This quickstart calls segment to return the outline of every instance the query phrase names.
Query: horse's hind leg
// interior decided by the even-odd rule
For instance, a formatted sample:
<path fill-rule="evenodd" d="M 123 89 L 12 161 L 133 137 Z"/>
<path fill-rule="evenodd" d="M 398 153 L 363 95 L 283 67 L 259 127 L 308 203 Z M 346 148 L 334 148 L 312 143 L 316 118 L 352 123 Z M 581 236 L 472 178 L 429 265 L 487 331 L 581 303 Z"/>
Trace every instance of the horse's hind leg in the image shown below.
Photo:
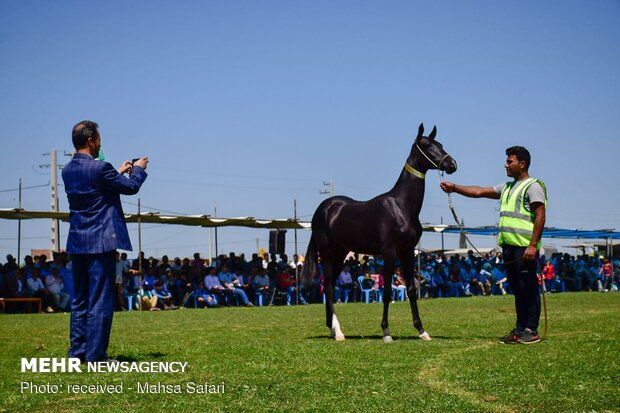
<path fill-rule="evenodd" d="M 334 304 L 334 292 L 336 281 L 339 271 L 339 267 L 337 263 L 337 259 L 333 259 L 325 260 L 323 269 L 324 271 L 324 291 L 326 299 L 325 303 L 326 309 L 326 324 L 330 331 L 330 336 L 337 341 L 342 341 L 346 339 L 342 331 L 339 322 L 335 313 Z"/>
<path fill-rule="evenodd" d="M 414 278 L 414 255 L 409 253 L 401 257 L 401 261 L 407 288 L 407 294 L 409 299 L 413 320 L 414 327 L 419 331 L 419 337 L 423 340 L 431 340 L 430 335 L 424 330 L 417 305 L 417 290 Z"/>
<path fill-rule="evenodd" d="M 385 257 L 384 258 L 383 276 L 384 280 L 383 305 L 384 305 L 383 312 L 383 316 L 381 326 L 383 330 L 383 343 L 389 343 L 393 341 L 389 331 L 389 324 L 388 320 L 389 306 L 392 299 L 392 277 L 394 273 L 394 261 Z"/>

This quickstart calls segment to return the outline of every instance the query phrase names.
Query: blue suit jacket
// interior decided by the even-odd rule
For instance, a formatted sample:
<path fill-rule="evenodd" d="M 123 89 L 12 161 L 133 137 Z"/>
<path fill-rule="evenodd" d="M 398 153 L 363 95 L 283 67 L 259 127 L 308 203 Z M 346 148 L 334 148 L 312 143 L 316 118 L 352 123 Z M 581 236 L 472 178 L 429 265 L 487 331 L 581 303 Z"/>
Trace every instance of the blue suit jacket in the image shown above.
<path fill-rule="evenodd" d="M 147 175 L 144 169 L 134 166 L 129 177 L 120 174 L 110 163 L 93 159 L 90 155 L 76 153 L 73 158 L 62 170 L 62 176 L 69 203 L 70 213 L 70 228 L 67 241 L 67 252 L 71 254 L 90 254 L 106 252 L 117 249 L 132 250 L 119 195 L 132 195 L 138 192 Z"/>

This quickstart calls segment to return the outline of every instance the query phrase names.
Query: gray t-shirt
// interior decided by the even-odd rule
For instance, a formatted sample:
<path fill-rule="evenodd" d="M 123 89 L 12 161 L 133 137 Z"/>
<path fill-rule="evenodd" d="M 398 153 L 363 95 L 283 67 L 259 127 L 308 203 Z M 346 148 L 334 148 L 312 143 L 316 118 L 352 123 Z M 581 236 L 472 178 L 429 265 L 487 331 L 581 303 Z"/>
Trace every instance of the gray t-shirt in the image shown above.
<path fill-rule="evenodd" d="M 526 192 L 524 202 L 524 206 L 527 211 L 530 211 L 530 204 L 533 203 L 539 202 L 544 204 L 546 197 L 546 192 L 542 185 L 538 181 L 534 181 L 528 188 Z M 506 181 L 493 187 L 496 193 L 500 195 L 502 191 L 506 184 Z M 517 181 L 513 186 L 510 191 L 509 195 L 511 195 L 515 188 L 521 181 Z"/>

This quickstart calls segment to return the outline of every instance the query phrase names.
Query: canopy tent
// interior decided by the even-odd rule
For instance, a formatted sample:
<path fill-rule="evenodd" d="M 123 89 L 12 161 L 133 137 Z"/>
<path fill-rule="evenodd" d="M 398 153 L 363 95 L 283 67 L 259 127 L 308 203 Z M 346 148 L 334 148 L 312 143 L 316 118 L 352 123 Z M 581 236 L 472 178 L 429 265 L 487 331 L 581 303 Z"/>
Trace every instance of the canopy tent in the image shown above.
<path fill-rule="evenodd" d="M 543 234 L 543 238 L 586 239 L 620 239 L 620 232 L 616 232 L 612 229 L 587 230 L 579 229 L 563 229 L 551 227 L 545 227 Z M 464 228 L 466 233 L 474 235 L 497 235 L 499 231 L 497 226 L 487 226 L 483 227 L 468 227 Z M 459 233 L 460 231 L 457 226 L 450 226 L 443 231 L 446 233 Z"/>
<path fill-rule="evenodd" d="M 131 223 L 139 222 L 146 223 L 180 225 L 208 227 L 215 227 L 236 226 L 256 228 L 279 229 L 310 229 L 312 224 L 308 221 L 301 221 L 290 218 L 278 219 L 262 219 L 250 217 L 216 218 L 209 215 L 163 215 L 159 213 L 150 212 L 139 214 L 125 214 L 126 222 Z M 544 229 L 543 238 L 586 239 L 609 239 L 620 240 L 620 233 L 610 229 L 589 230 L 577 229 L 564 229 L 549 227 Z M 0 219 L 24 220 L 33 219 L 57 219 L 68 223 L 69 212 L 33 211 L 14 208 L 12 209 L 0 209 Z M 460 229 L 455 225 L 431 224 L 421 224 L 424 231 L 432 232 L 459 233 Z M 465 232 L 472 235 L 480 235 L 493 236 L 498 234 L 498 226 L 484 226 L 482 227 L 464 227 Z"/>

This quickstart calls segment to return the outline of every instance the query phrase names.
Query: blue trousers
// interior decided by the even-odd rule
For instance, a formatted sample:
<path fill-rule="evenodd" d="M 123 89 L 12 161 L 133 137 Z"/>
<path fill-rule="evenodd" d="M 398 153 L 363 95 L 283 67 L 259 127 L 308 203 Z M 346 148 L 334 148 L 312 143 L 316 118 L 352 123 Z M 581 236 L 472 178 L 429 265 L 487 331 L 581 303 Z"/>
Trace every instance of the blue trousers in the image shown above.
<path fill-rule="evenodd" d="M 75 357 L 88 361 L 97 361 L 106 359 L 114 308 L 115 270 L 116 266 L 115 251 L 96 254 L 72 254 L 73 288 L 73 299 L 71 307 L 70 338 L 71 344 L 68 353 L 69 357 Z"/>

